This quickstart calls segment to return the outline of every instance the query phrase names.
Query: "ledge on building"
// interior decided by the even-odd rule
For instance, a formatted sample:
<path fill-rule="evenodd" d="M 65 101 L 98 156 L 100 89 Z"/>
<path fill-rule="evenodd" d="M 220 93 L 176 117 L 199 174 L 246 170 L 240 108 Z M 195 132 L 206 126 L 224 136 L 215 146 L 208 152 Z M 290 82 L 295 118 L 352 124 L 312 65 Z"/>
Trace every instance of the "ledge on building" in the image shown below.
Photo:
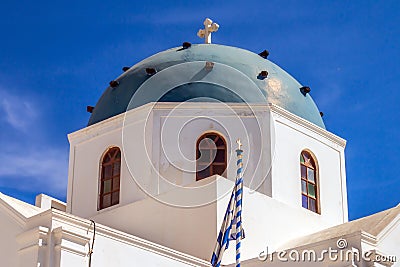
<path fill-rule="evenodd" d="M 44 194 L 40 194 L 36 196 L 35 202 L 35 206 L 46 210 L 48 209 L 52 209 L 53 208 L 62 211 L 66 212 L 66 203 L 63 202 L 59 200 Z"/>

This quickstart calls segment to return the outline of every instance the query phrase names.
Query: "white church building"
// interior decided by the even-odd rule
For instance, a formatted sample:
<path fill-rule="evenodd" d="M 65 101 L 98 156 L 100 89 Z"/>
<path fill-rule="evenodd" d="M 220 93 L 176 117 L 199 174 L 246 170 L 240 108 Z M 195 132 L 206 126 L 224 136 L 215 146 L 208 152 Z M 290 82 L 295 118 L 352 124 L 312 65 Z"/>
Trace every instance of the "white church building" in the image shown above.
<path fill-rule="evenodd" d="M 205 44 L 185 43 L 181 46 L 158 53 L 128 68 L 109 85 L 94 107 L 87 107 L 91 115 L 87 126 L 68 135 L 70 145 L 67 199 L 66 203 L 42 194 L 37 197 L 35 206 L 0 193 L 0 266 L 42 267 L 59 266 L 211 266 L 210 261 L 236 176 L 236 139 L 242 139 L 244 155 L 244 188 L 242 218 L 245 237 L 242 241 L 241 261 L 243 266 L 400 266 L 400 205 L 373 215 L 349 222 L 346 189 L 345 150 L 346 141 L 326 129 L 319 110 L 310 95 L 310 88 L 301 84 L 278 66 L 267 59 L 268 51 L 257 54 L 240 48 L 213 44 L 206 25 L 205 32 L 199 34 L 207 40 Z M 235 246 L 232 242 L 223 257 L 222 266 L 235 266 Z M 209 28 L 216 31 L 218 25 Z"/>

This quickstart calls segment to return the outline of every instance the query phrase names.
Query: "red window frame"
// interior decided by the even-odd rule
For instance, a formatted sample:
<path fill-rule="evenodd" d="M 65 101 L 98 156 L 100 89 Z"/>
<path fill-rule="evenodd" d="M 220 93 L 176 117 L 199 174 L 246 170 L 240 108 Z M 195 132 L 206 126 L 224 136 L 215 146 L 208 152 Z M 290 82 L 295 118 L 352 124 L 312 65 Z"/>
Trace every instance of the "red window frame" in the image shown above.
<path fill-rule="evenodd" d="M 227 148 L 225 139 L 217 133 L 212 132 L 210 133 L 206 133 L 199 137 L 196 144 L 196 182 L 210 176 L 217 174 L 221 176 L 226 177 L 227 162 Z"/>
<path fill-rule="evenodd" d="M 302 151 L 300 157 L 300 163 L 301 183 L 301 187 L 302 207 L 314 212 L 320 214 L 319 192 L 318 179 L 318 171 L 315 158 L 311 154 L 310 152 L 306 151 Z"/>
<path fill-rule="evenodd" d="M 117 147 L 112 147 L 107 150 L 102 159 L 101 168 L 99 200 L 99 210 L 119 204 L 120 184 L 121 155 L 121 150 Z"/>

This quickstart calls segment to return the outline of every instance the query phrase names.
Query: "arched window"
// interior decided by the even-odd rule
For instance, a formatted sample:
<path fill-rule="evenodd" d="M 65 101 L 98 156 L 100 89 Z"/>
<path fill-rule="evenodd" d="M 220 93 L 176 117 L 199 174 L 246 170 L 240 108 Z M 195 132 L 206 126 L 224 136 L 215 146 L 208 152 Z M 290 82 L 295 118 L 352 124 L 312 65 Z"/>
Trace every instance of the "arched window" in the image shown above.
<path fill-rule="evenodd" d="M 318 172 L 315 159 L 313 157 L 310 153 L 306 151 L 302 151 L 300 157 L 301 179 L 302 203 L 302 207 L 303 207 L 317 213 L 320 213 L 319 204 Z"/>
<path fill-rule="evenodd" d="M 119 203 L 120 183 L 120 177 L 121 155 L 121 150 L 117 147 L 111 147 L 105 154 L 102 160 L 101 167 L 100 189 L 99 202 L 99 210 L 106 208 Z"/>
<path fill-rule="evenodd" d="M 196 181 L 200 180 L 207 177 L 217 174 L 223 176 L 227 175 L 225 173 L 227 165 L 227 154 L 226 143 L 222 136 L 221 136 L 216 133 L 206 133 L 199 138 L 197 142 L 196 149 Z"/>

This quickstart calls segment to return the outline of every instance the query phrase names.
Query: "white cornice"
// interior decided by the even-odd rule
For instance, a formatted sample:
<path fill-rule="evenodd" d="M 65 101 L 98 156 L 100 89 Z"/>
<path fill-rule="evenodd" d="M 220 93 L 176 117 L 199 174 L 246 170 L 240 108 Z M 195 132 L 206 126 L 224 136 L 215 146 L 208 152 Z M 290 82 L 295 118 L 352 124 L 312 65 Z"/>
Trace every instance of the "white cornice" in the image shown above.
<path fill-rule="evenodd" d="M 373 235 L 369 233 L 364 231 L 360 231 L 361 242 L 365 243 L 371 246 L 374 246 L 374 248 L 377 244 L 377 240 L 376 236 Z"/>
<path fill-rule="evenodd" d="M 267 105 L 269 106 L 271 111 L 297 124 L 302 126 L 307 129 L 335 143 L 344 148 L 346 145 L 346 140 L 320 127 L 284 109 L 274 104 L 270 103 Z"/>
<path fill-rule="evenodd" d="M 4 211 L 7 214 L 21 227 L 25 227 L 26 222 L 27 218 L 7 203 L 7 202 L 0 198 L 0 209 Z"/>
<path fill-rule="evenodd" d="M 399 227 L 400 223 L 400 214 L 398 214 L 381 232 L 377 235 L 378 239 L 378 241 L 380 241 L 387 237 L 396 227 Z"/>
<path fill-rule="evenodd" d="M 117 115 L 72 133 L 68 134 L 68 138 L 71 143 L 79 142 L 84 140 L 89 136 L 96 136 L 106 132 L 112 131 L 122 127 L 125 116 L 137 116 L 139 117 L 150 110 L 169 110 L 173 109 L 188 110 L 194 110 L 198 109 L 218 111 L 225 110 L 227 105 L 234 110 L 249 109 L 254 112 L 265 111 L 270 110 L 274 113 L 323 137 L 335 143 L 344 148 L 346 144 L 346 140 L 288 111 L 274 104 L 270 103 L 251 104 L 245 103 L 213 103 L 191 102 L 182 103 L 168 102 L 160 102 L 156 103 L 152 102 L 139 107 Z"/>
<path fill-rule="evenodd" d="M 88 236 L 76 233 L 62 228 L 63 227 L 59 227 L 55 229 L 54 228 L 53 232 L 55 239 L 55 249 L 58 250 L 64 250 L 81 256 L 84 257 L 88 254 L 88 250 L 87 246 L 89 243 L 90 239 Z"/>
<path fill-rule="evenodd" d="M 41 226 L 39 226 L 34 228 L 27 231 L 23 232 L 16 236 L 16 240 L 20 246 L 19 253 L 27 250 L 33 248 L 37 247 L 46 246 L 48 241 L 48 236 L 49 228 Z"/>
<path fill-rule="evenodd" d="M 75 140 L 79 140 L 82 136 L 89 135 L 93 134 L 98 135 L 99 133 L 106 132 L 122 127 L 125 116 L 131 116 L 131 114 L 139 114 L 146 111 L 154 104 L 149 102 L 148 104 L 141 106 L 123 113 L 114 116 L 107 119 L 81 129 L 72 133 L 68 134 L 68 138 L 71 143 L 75 141 Z"/>
<path fill-rule="evenodd" d="M 211 266 L 208 262 L 192 256 L 169 248 L 149 241 L 103 225 L 96 223 L 96 235 L 101 235 L 105 237 L 113 239 L 127 244 L 136 247 L 182 262 L 194 266 Z M 81 230 L 86 231 L 92 226 L 90 221 L 64 212 L 52 209 L 51 211 L 53 219 L 61 223 L 72 226 Z M 73 232 L 70 230 L 61 229 L 63 230 L 56 230 L 64 234 L 68 233 L 71 235 Z M 74 235 L 79 236 L 84 236 L 74 233 Z"/>

